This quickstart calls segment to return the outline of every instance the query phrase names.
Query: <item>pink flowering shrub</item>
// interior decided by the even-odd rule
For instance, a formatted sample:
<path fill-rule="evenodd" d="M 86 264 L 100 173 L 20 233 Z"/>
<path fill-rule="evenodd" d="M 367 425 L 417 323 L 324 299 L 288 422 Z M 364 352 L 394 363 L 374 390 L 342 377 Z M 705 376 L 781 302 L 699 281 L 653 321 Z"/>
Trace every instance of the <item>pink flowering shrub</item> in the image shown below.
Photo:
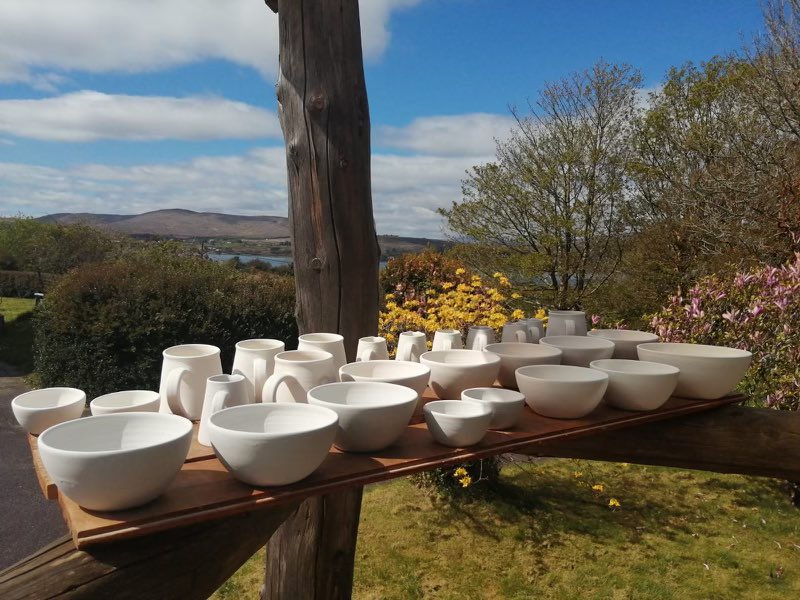
<path fill-rule="evenodd" d="M 686 297 L 673 296 L 667 306 L 651 317 L 653 331 L 665 341 L 698 343 L 729 346 L 748 350 L 753 353 L 753 363 L 739 389 L 757 403 L 784 410 L 798 410 L 800 406 L 800 252 L 793 259 L 780 268 L 765 266 L 729 277 L 711 276 L 701 279 Z"/>

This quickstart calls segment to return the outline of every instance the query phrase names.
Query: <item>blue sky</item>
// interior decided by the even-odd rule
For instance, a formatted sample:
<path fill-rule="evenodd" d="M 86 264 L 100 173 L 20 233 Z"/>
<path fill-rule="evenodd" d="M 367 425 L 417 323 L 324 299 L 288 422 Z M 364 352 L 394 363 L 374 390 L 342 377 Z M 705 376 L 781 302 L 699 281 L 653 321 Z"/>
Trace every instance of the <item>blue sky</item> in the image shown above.
<path fill-rule="evenodd" d="M 0 215 L 41 215 L 56 212 L 136 213 L 161 208 L 183 208 L 240 214 L 286 214 L 285 162 L 273 90 L 277 72 L 277 18 L 258 0 L 1 0 L 0 5 Z M 468 167 L 492 160 L 495 139 L 505 137 L 512 126 L 508 105 L 525 106 L 545 83 L 589 67 L 599 59 L 629 63 L 641 70 L 647 90 L 658 86 L 669 67 L 736 50 L 763 27 L 759 0 L 550 0 L 361 0 L 362 32 L 373 135 L 373 201 L 378 232 L 441 238 L 443 223 L 434 210 L 460 198 L 460 183 Z"/>

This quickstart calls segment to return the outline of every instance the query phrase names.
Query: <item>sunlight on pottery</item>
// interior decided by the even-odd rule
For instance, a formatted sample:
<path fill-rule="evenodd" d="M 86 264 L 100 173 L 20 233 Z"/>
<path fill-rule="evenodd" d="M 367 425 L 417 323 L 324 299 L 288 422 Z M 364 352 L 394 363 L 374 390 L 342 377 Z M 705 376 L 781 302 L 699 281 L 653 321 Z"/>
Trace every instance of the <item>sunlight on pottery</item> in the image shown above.
<path fill-rule="evenodd" d="M 537 364 L 561 364 L 562 351 L 552 346 L 537 344 L 508 342 L 488 345 L 484 350 L 498 355 L 501 359 L 498 380 L 503 387 L 517 389 L 517 385 L 515 373 L 518 368 Z"/>
<path fill-rule="evenodd" d="M 493 353 L 480 350 L 448 350 L 446 351 L 430 351 L 421 355 L 420 362 L 430 368 L 431 372 L 429 385 L 435 394 L 442 399 L 458 399 L 463 390 L 474 387 L 484 387 L 491 386 L 496 380 L 500 367 L 500 357 Z"/>
<path fill-rule="evenodd" d="M 465 402 L 458 400 L 440 400 L 427 403 L 424 408 L 425 420 L 429 430 L 435 441 L 443 445 L 454 447 L 464 447 L 476 444 L 483 438 L 489 427 L 492 417 L 492 409 L 485 404 L 474 402 Z"/>
<path fill-rule="evenodd" d="M 83 391 L 75 388 L 61 387 L 39 389 L 27 392 L 15 397 L 11 403 L 13 414 L 20 425 L 29 433 L 37 435 L 52 426 L 67 421 L 79 418 L 82 414 L 85 406 L 86 396 Z"/>
<path fill-rule="evenodd" d="M 427 386 L 430 375 L 430 367 L 417 362 L 384 360 L 373 360 L 347 364 L 339 369 L 339 377 L 341 381 L 367 381 L 391 383 L 405 386 L 414 390 L 421 397 Z"/>
<path fill-rule="evenodd" d="M 558 348 L 562 353 L 561 364 L 588 368 L 590 361 L 611 358 L 615 347 L 613 342 L 605 339 L 595 337 L 566 335 L 546 337 L 540 341 L 541 345 Z"/>
<path fill-rule="evenodd" d="M 543 416 L 562 419 L 574 419 L 583 417 L 591 413 L 600 404 L 608 384 L 608 375 L 599 371 L 582 367 L 558 365 L 535 365 L 519 368 L 516 373 L 519 388 L 525 397 L 526 402 L 532 410 Z"/>
<path fill-rule="evenodd" d="M 637 345 L 644 343 L 649 343 L 658 342 L 659 338 L 657 335 L 647 332 L 635 330 L 615 329 L 593 329 L 586 334 L 591 337 L 596 337 L 612 341 L 615 346 L 612 358 L 617 359 L 625 359 L 638 360 Z"/>
<path fill-rule="evenodd" d="M 525 404 L 525 397 L 517 391 L 490 387 L 472 388 L 463 391 L 461 395 L 462 401 L 488 405 L 492 411 L 492 417 L 489 428 L 499 430 L 512 428 L 518 422 Z"/>
<path fill-rule="evenodd" d="M 648 411 L 657 409 L 667 401 L 674 391 L 678 381 L 679 369 L 670 365 L 645 361 L 618 359 L 605 359 L 591 362 L 590 367 L 607 374 L 609 379 L 605 398 L 608 405 L 625 410 L 640 411 Z"/>
<path fill-rule="evenodd" d="M 99 396 L 90 402 L 90 409 L 93 416 L 108 414 L 130 412 L 158 412 L 160 401 L 160 396 L 157 392 L 145 390 L 125 390 Z"/>

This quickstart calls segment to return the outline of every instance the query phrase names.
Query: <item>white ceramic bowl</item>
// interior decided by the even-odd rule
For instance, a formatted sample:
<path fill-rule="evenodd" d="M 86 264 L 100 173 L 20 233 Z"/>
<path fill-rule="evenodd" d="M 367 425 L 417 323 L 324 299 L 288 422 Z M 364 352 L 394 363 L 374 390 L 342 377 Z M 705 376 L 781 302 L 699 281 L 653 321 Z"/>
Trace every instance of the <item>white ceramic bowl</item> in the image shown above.
<path fill-rule="evenodd" d="M 606 359 L 591 362 L 590 367 L 608 374 L 609 380 L 605 397 L 608 404 L 624 410 L 641 411 L 647 411 L 654 410 L 660 407 L 667 401 L 674 391 L 678 381 L 679 369 L 670 365 L 645 361 L 621 359 Z"/>
<path fill-rule="evenodd" d="M 677 386 L 673 395 L 693 399 L 718 399 L 733 391 L 744 376 L 751 362 L 752 356 L 750 352 L 728 347 L 682 343 L 648 343 L 637 346 L 640 360 L 649 361 L 672 365 L 680 369 Z"/>
<path fill-rule="evenodd" d="M 35 390 L 16 396 L 12 401 L 11 405 L 14 416 L 20 425 L 29 433 L 37 435 L 54 425 L 81 417 L 85 407 L 86 395 L 82 390 L 64 387 L 55 387 Z"/>
<path fill-rule="evenodd" d="M 292 484 L 310 475 L 326 458 L 336 435 L 338 419 L 337 413 L 327 408 L 299 403 L 268 403 L 241 405 L 221 410 L 209 418 L 210 441 L 219 459 L 235 478 L 254 486 L 274 486 Z"/>
<path fill-rule="evenodd" d="M 160 401 L 160 395 L 158 392 L 143 390 L 126 390 L 99 396 L 90 402 L 91 414 L 95 416 L 99 415 L 128 412 L 158 412 Z"/>
<path fill-rule="evenodd" d="M 531 409 L 543 416 L 562 419 L 574 419 L 584 417 L 593 411 L 601 401 L 606 390 L 609 376 L 597 370 L 582 367 L 559 365 L 535 365 L 518 369 L 516 375 L 519 388 Z"/>
<path fill-rule="evenodd" d="M 465 447 L 478 443 L 485 435 L 489 427 L 492 417 L 492 409 L 484 403 L 470 402 L 465 402 L 458 400 L 440 400 L 427 403 L 424 407 L 425 420 L 429 430 L 435 441 L 443 445 L 454 447 Z"/>
<path fill-rule="evenodd" d="M 390 446 L 404 433 L 417 404 L 418 396 L 414 389 L 391 383 L 358 381 L 326 384 L 312 389 L 308 392 L 308 404 L 326 407 L 338 414 L 338 427 L 334 444 L 341 450 L 356 452 L 374 452 Z"/>
<path fill-rule="evenodd" d="M 59 491 L 87 510 L 112 511 L 137 507 L 154 499 L 164 492 L 180 470 L 187 456 L 192 437 L 192 422 L 177 415 L 154 413 L 124 413 L 88 417 L 59 424 L 48 429 L 39 436 L 38 448 L 44 466 Z"/>
<path fill-rule="evenodd" d="M 517 389 L 515 373 L 517 368 L 538 364 L 561 364 L 562 351 L 557 348 L 550 346 L 528 343 L 506 342 L 487 345 L 484 350 L 498 355 L 501 359 L 498 380 L 503 387 Z"/>
<path fill-rule="evenodd" d="M 614 359 L 625 359 L 638 360 L 637 345 L 644 343 L 649 343 L 658 342 L 659 338 L 657 335 L 647 332 L 635 330 L 615 329 L 595 329 L 587 332 L 587 336 L 600 338 L 612 341 L 615 346 L 613 356 Z"/>
<path fill-rule="evenodd" d="M 579 336 L 553 336 L 540 339 L 540 344 L 562 350 L 561 364 L 573 366 L 586 367 L 594 360 L 611 358 L 615 348 L 614 342 L 597 337 Z"/>
<path fill-rule="evenodd" d="M 424 353 L 420 356 L 420 363 L 427 366 L 431 369 L 429 384 L 434 393 L 441 399 L 458 399 L 463 390 L 475 387 L 488 387 L 495 383 L 500 367 L 500 357 L 490 352 L 475 350 L 458 349 L 454 350 L 432 351 Z"/>
<path fill-rule="evenodd" d="M 420 363 L 405 361 L 381 360 L 374 360 L 351 363 L 343 366 L 338 370 L 341 382 L 351 381 L 382 382 L 400 385 L 413 389 L 421 397 L 428 383 L 430 375 L 430 368 Z"/>
<path fill-rule="evenodd" d="M 488 405 L 492 410 L 492 417 L 489 427 L 491 429 L 507 429 L 512 427 L 518 422 L 525 404 L 525 397 L 517 391 L 490 387 L 472 388 L 463 391 L 461 395 L 462 401 L 479 403 Z"/>

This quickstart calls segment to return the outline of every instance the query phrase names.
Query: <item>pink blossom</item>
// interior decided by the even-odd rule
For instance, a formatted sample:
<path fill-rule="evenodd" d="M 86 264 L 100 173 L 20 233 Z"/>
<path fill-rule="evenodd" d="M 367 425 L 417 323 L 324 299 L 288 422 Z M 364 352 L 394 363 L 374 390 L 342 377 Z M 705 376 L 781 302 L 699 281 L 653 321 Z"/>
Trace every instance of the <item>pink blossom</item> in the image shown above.
<path fill-rule="evenodd" d="M 764 310 L 763 306 L 757 304 L 750 308 L 750 313 L 754 318 L 757 317 L 764 312 Z"/>
<path fill-rule="evenodd" d="M 602 317 L 596 314 L 592 314 L 591 317 L 591 321 L 592 325 L 597 325 L 602 321 Z"/>

